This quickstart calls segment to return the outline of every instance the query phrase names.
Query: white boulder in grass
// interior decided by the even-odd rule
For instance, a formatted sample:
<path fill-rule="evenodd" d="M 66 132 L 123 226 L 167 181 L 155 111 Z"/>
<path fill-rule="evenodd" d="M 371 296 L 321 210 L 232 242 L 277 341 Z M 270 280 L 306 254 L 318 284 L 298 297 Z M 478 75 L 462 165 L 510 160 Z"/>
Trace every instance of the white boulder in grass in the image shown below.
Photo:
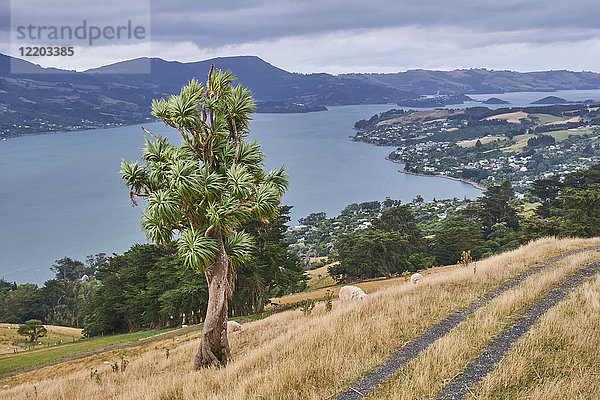
<path fill-rule="evenodd" d="M 339 297 L 340 301 L 344 302 L 356 300 L 366 300 L 367 296 L 364 291 L 360 288 L 356 286 L 345 286 L 340 289 L 339 293 Z"/>
<path fill-rule="evenodd" d="M 236 321 L 228 321 L 227 324 L 227 332 L 229 333 L 241 331 L 243 330 L 243 326 Z"/>
<path fill-rule="evenodd" d="M 420 283 L 424 278 L 420 273 L 416 273 L 410 276 L 412 277 L 410 278 L 411 282 L 412 283 L 416 285 Z"/>

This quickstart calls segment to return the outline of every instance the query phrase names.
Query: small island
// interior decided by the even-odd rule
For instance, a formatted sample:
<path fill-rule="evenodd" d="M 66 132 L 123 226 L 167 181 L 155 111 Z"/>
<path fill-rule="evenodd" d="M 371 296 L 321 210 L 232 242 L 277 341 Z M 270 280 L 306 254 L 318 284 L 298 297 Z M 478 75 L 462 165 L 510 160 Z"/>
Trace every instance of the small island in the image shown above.
<path fill-rule="evenodd" d="M 562 98 L 555 96 L 548 96 L 531 103 L 529 104 L 540 104 L 544 105 L 559 104 L 564 104 L 569 103 L 568 101 Z"/>
<path fill-rule="evenodd" d="M 483 104 L 493 105 L 504 104 L 509 104 L 509 102 L 498 98 L 496 97 L 492 97 L 488 99 L 484 101 L 483 100 Z"/>

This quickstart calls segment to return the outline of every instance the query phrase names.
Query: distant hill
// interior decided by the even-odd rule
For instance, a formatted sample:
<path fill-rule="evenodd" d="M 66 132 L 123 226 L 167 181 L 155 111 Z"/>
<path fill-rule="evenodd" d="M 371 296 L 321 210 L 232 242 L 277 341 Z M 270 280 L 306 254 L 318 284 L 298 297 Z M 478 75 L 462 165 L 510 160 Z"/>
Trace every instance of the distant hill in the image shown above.
<path fill-rule="evenodd" d="M 327 105 L 387 103 L 418 97 L 410 92 L 385 86 L 327 74 L 300 74 L 287 72 L 253 56 L 217 58 L 198 62 L 184 63 L 153 58 L 140 58 L 108 65 L 83 72 L 67 71 L 51 68 L 44 68 L 26 61 L 0 54 L 0 137 L 18 136 L 24 134 L 41 133 L 139 123 L 151 118 L 149 114 L 152 99 L 166 97 L 179 91 L 181 87 L 193 78 L 205 81 L 211 65 L 221 69 L 230 70 L 238 77 L 238 81 L 252 91 L 258 105 L 258 112 L 306 112 L 326 110 Z M 19 74 L 10 74 L 10 62 L 17 62 Z M 147 68 L 150 63 L 150 73 L 138 73 Z"/>
<path fill-rule="evenodd" d="M 492 97 L 488 99 L 484 101 L 483 100 L 483 104 L 493 105 L 502 104 L 509 104 L 509 102 L 495 97 Z"/>
<path fill-rule="evenodd" d="M 483 69 L 464 69 L 449 71 L 412 70 L 404 72 L 380 74 L 348 74 L 343 76 L 351 77 L 371 83 L 385 85 L 393 88 L 405 90 L 419 94 L 471 94 L 498 93 L 522 91 L 549 91 L 575 89 L 600 89 L 600 74 L 592 72 L 552 71 L 531 72 L 523 73 L 512 71 L 498 71 Z"/>
<path fill-rule="evenodd" d="M 541 104 L 545 105 L 558 104 L 564 104 L 568 103 L 568 101 L 562 98 L 555 96 L 548 96 L 541 99 L 531 102 L 531 104 Z"/>
<path fill-rule="evenodd" d="M 186 63 L 155 58 L 138 58 L 80 72 L 41 67 L 32 63 L 0 54 L 0 137 L 140 123 L 150 119 L 149 110 L 152 99 L 166 97 L 179 91 L 192 77 L 204 81 L 212 63 L 218 68 L 232 70 L 239 82 L 251 90 L 257 102 L 259 112 L 309 112 L 326 110 L 326 106 L 337 105 L 388 103 L 418 106 L 454 104 L 464 101 L 466 93 L 496 93 L 510 91 L 549 91 L 563 89 L 589 89 L 600 88 L 600 74 L 585 72 L 553 71 L 526 73 L 507 71 L 492 71 L 481 69 L 446 71 L 413 70 L 394 74 L 356 74 L 332 75 L 324 73 L 306 74 L 292 73 L 272 65 L 255 56 L 225 57 Z M 20 74 L 10 74 L 10 62 L 17 63 Z M 150 73 L 138 73 L 149 68 Z"/>
<path fill-rule="evenodd" d="M 15 74 L 10 73 L 11 58 L 0 54 L 0 137 L 9 137 L 22 135 L 128 124 L 145 121 L 148 117 L 148 106 L 150 99 L 158 95 L 158 91 L 123 85 L 94 75 L 77 72 L 54 69 L 46 69 L 23 60 L 13 59 L 21 73 Z"/>
<path fill-rule="evenodd" d="M 148 89 L 157 89 L 166 93 L 178 92 L 181 87 L 194 77 L 204 82 L 212 64 L 218 69 L 231 70 L 237 77 L 239 82 L 251 90 L 256 99 L 263 101 L 276 100 L 283 100 L 292 102 L 325 105 L 380 103 L 395 101 L 401 99 L 415 97 L 411 92 L 366 82 L 358 82 L 353 79 L 325 74 L 303 74 L 291 73 L 276 67 L 255 56 L 241 56 L 237 57 L 222 57 L 202 61 L 186 63 L 167 61 L 158 58 L 146 59 L 135 59 L 86 71 L 89 75 L 100 76 L 111 81 Z M 150 62 L 151 74 L 131 74 L 138 69 L 139 64 Z"/>
<path fill-rule="evenodd" d="M 240 82 L 246 86 L 251 87 L 256 97 L 263 100 L 281 99 L 286 97 L 284 82 L 290 78 L 293 74 L 273 66 L 257 57 L 250 56 L 234 57 L 217 58 L 198 62 L 184 63 L 173 61 L 166 61 L 159 58 L 140 58 L 117 63 L 85 71 L 89 75 L 100 76 L 104 79 L 108 79 L 112 81 L 144 88 L 158 90 L 168 93 L 178 92 L 183 85 L 194 78 L 205 82 L 212 63 L 216 68 L 234 71 Z M 147 63 L 150 63 L 150 75 L 137 72 L 147 68 Z"/>

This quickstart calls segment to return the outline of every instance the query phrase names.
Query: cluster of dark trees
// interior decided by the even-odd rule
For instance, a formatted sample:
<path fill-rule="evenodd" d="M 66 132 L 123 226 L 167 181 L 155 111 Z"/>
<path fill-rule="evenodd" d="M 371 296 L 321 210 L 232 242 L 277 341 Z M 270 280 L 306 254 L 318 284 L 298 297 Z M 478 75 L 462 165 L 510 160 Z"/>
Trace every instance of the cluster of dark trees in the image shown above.
<path fill-rule="evenodd" d="M 493 254 L 513 249 L 533 239 L 547 236 L 572 237 L 585 237 L 600 236 L 600 163 L 586 170 L 535 181 L 530 189 L 532 200 L 539 202 L 534 214 L 526 217 L 518 213 L 512 187 L 509 181 L 491 187 L 474 203 L 456 212 L 447 218 L 433 239 L 423 238 L 414 220 L 411 210 L 408 206 L 394 207 L 386 210 L 377 218 L 372 221 L 372 227 L 363 231 L 341 237 L 336 244 L 336 258 L 340 263 L 330 268 L 330 273 L 340 281 L 349 281 L 359 279 L 390 276 L 418 270 L 434 265 L 445 265 L 457 263 L 463 251 L 470 251 L 472 258 L 476 260 Z"/>
<path fill-rule="evenodd" d="M 174 244 L 164 247 L 147 244 L 136 244 L 123 254 L 106 257 L 104 253 L 88 257 L 84 263 L 66 257 L 56 262 L 50 269 L 56 273 L 55 279 L 46 281 L 43 287 L 32 284 L 17 284 L 0 280 L 0 320 L 13 323 L 23 323 L 34 318 L 44 323 L 84 328 L 84 334 L 91 336 L 108 333 L 128 332 L 148 328 L 155 328 L 197 323 L 204 317 L 208 299 L 207 283 L 202 271 L 198 272 L 184 266 L 177 255 Z M 296 254 L 289 251 L 284 238 L 290 207 L 281 205 L 279 217 L 267 224 L 256 218 L 248 219 L 244 226 L 245 231 L 253 236 L 255 242 L 251 260 L 236 267 L 236 289 L 230 302 L 230 316 L 262 312 L 269 298 L 299 291 L 305 288 L 304 268 Z"/>
<path fill-rule="evenodd" d="M 305 275 L 305 269 L 297 254 L 290 250 L 284 236 L 290 219 L 289 214 L 291 207 L 281 205 L 279 217 L 267 224 L 263 222 L 257 217 L 252 217 L 244 226 L 245 231 L 254 237 L 255 244 L 250 261 L 243 264 L 236 270 L 236 288 L 230 303 L 230 310 L 233 315 L 244 315 L 262 312 L 270 297 L 277 297 L 301 291 L 306 287 Z"/>
<path fill-rule="evenodd" d="M 361 203 L 353 203 L 348 205 L 341 211 L 341 215 L 344 216 L 354 215 L 362 212 L 366 212 L 380 209 L 382 206 L 389 207 L 399 206 L 402 203 L 398 200 L 393 200 L 388 197 L 382 203 L 378 201 L 369 201 Z"/>
<path fill-rule="evenodd" d="M 557 176 L 538 180 L 533 183 L 531 191 L 542 203 L 537 207 L 535 214 L 524 222 L 524 238 L 531 238 L 543 236 L 564 236 L 591 237 L 600 235 L 600 164 L 595 164 L 586 170 L 574 172 L 561 177 Z"/>
<path fill-rule="evenodd" d="M 382 276 L 387 277 L 407 271 L 414 271 L 432 266 L 435 260 L 425 254 L 427 247 L 408 205 L 386 208 L 379 217 L 372 221 L 372 226 L 360 233 L 354 233 L 342 236 L 337 242 L 335 248 L 335 258 L 339 263 L 329 267 L 329 274 L 340 281 L 348 281 Z"/>
<path fill-rule="evenodd" d="M 551 136 L 542 134 L 535 137 L 529 138 L 527 144 L 527 146 L 532 147 L 537 147 L 551 145 L 555 144 L 556 142 L 555 138 Z"/>
<path fill-rule="evenodd" d="M 106 256 L 103 252 L 92 256 L 88 256 L 85 263 L 65 257 L 57 261 L 50 269 L 56 273 L 55 278 L 46 281 L 42 287 L 28 283 L 19 285 L 0 280 L 0 321 L 12 323 L 23 323 L 28 320 L 40 320 L 47 324 L 60 325 L 76 327 L 83 327 L 85 312 L 85 306 L 91 302 L 95 290 L 101 283 L 94 279 L 97 268 L 106 262 Z"/>
<path fill-rule="evenodd" d="M 301 224 L 306 224 L 313 223 L 318 221 L 325 220 L 327 217 L 325 212 L 319 212 L 315 213 L 312 213 L 305 217 L 299 219 L 298 222 Z"/>
<path fill-rule="evenodd" d="M 538 126 L 533 129 L 533 133 L 539 133 L 556 131 L 561 130 L 577 128 L 583 125 L 581 122 L 563 122 L 565 123 L 560 123 L 545 125 Z"/>
<path fill-rule="evenodd" d="M 519 216 L 513 202 L 514 194 L 510 181 L 504 181 L 501 185 L 491 186 L 477 202 L 447 218 L 440 230 L 435 236 L 433 247 L 433 253 L 438 264 L 445 265 L 457 263 L 463 251 L 471 251 L 471 255 L 474 260 L 490 255 L 518 247 L 521 243 L 519 239 L 520 223 Z"/>

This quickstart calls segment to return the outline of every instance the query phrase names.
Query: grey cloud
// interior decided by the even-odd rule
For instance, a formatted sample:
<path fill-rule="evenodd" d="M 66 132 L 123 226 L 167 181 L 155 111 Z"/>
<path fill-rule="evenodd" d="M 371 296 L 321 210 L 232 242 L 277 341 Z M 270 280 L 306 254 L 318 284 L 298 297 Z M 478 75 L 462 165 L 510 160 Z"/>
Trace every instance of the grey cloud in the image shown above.
<path fill-rule="evenodd" d="M 116 13 L 133 18 L 142 18 L 151 11 L 153 39 L 159 41 L 191 41 L 203 49 L 261 41 L 270 41 L 293 36 L 317 36 L 329 33 L 398 27 L 444 28 L 481 34 L 492 33 L 499 35 L 495 40 L 515 40 L 514 33 L 539 31 L 543 34 L 516 38 L 520 41 L 547 42 L 557 40 L 579 40 L 593 37 L 598 26 L 597 17 L 600 13 L 600 3 L 596 0 L 478 0 L 369 0 L 230 0 L 214 2 L 186 0 L 136 0 L 115 2 L 97 1 L 53 0 L 52 5 L 46 0 L 28 0 L 12 3 L 17 12 L 25 11 L 35 18 L 39 16 L 50 21 L 54 19 L 63 23 L 79 23 L 83 15 L 98 18 Z M 9 1 L 0 2 L 0 31 L 8 30 Z M 26 3 L 37 2 L 40 6 L 24 9 Z"/>
<path fill-rule="evenodd" d="M 224 0 L 211 2 L 188 0 L 153 0 L 149 8 L 150 0 L 114 0 L 118 6 L 109 6 L 105 1 L 53 0 L 51 7 L 47 0 L 18 0 L 39 2 L 40 6 L 26 11 L 47 19 L 55 18 L 62 23 L 80 23 L 82 14 L 100 18 L 117 14 L 131 18 L 143 18 L 151 11 L 151 38 L 157 51 L 153 55 L 171 59 L 189 61 L 216 56 L 254 54 L 289 70 L 308 72 L 394 71 L 407 68 L 504 67 L 522 70 L 556 68 L 560 67 L 597 69 L 598 57 L 588 43 L 600 43 L 600 26 L 597 22 L 600 6 L 599 0 L 494 0 L 411 0 Z M 9 10 L 4 2 L 4 9 L 0 3 L 0 42 L 8 28 Z M 76 8 L 61 10 L 57 3 L 77 4 Z M 85 67 L 107 62 L 99 57 Z M 115 53 L 107 47 L 106 54 Z"/>
<path fill-rule="evenodd" d="M 224 1 L 210 4 L 160 0 L 153 2 L 152 15 L 153 19 L 152 30 L 155 40 L 189 40 L 204 48 L 264 40 L 273 40 L 284 37 L 321 34 L 346 30 L 371 29 L 404 26 L 429 27 L 446 27 L 471 31 L 475 33 L 497 32 L 502 33 L 537 29 L 558 32 L 564 29 L 581 31 L 580 36 L 585 36 L 585 30 L 598 27 L 597 16 L 600 12 L 600 3 L 596 0 L 566 1 L 549 1 L 545 0 L 521 1 L 510 0 L 500 1 L 450 1 L 446 0 L 408 1 L 379 0 L 365 1 L 318 0 L 294 1 L 283 0 L 246 2 L 238 1 Z M 548 41 L 544 36 L 533 38 L 540 41 Z"/>

